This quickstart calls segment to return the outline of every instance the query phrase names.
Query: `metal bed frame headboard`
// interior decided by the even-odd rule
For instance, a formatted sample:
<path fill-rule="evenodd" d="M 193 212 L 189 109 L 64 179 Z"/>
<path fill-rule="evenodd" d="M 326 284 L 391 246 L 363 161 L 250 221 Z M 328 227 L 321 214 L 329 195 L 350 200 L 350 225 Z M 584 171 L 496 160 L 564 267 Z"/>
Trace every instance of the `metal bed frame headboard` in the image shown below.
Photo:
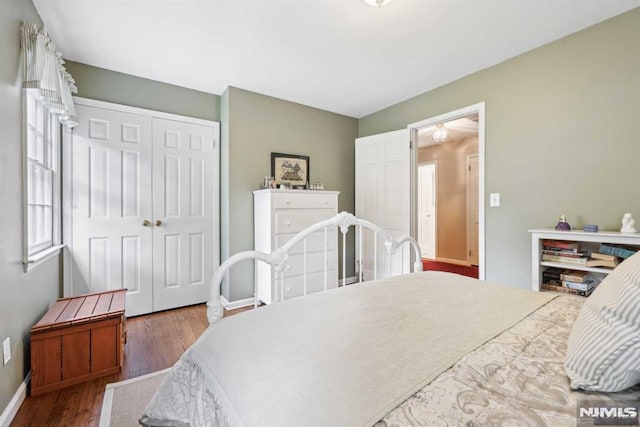
<path fill-rule="evenodd" d="M 412 248 L 415 256 L 415 261 L 413 266 L 414 272 L 422 271 L 421 251 L 417 241 L 408 236 L 397 240 L 390 236 L 380 227 L 368 221 L 358 218 L 348 212 L 340 212 L 333 217 L 310 226 L 298 233 L 282 246 L 269 254 L 257 251 L 246 251 L 240 252 L 228 258 L 216 270 L 211 281 L 210 298 L 207 304 L 207 315 L 210 325 L 222 317 L 223 309 L 220 299 L 220 287 L 223 279 L 232 266 L 241 261 L 254 259 L 267 263 L 274 267 L 276 274 L 277 301 L 283 301 L 283 294 L 284 272 L 288 257 L 289 250 L 297 244 L 303 242 L 303 261 L 306 266 L 306 239 L 313 233 L 323 230 L 325 234 L 324 245 L 325 261 L 327 261 L 327 242 L 328 230 L 333 227 L 339 227 L 342 237 L 342 270 L 343 284 L 346 277 L 346 236 L 351 226 L 356 227 L 356 237 L 358 241 L 358 259 L 362 261 L 362 236 L 363 228 L 373 231 L 374 237 L 374 252 L 377 248 L 378 237 L 382 238 L 387 252 L 387 273 L 386 277 L 391 276 L 391 256 L 406 243 Z M 374 279 L 378 278 L 377 256 L 374 256 Z M 254 307 L 258 306 L 258 295 L 255 282 L 254 285 Z M 324 275 L 324 290 L 327 290 L 327 263 L 325 262 Z M 360 274 L 358 274 L 358 283 L 363 282 L 363 265 L 360 265 Z M 304 283 L 303 296 L 307 294 L 305 276 Z"/>

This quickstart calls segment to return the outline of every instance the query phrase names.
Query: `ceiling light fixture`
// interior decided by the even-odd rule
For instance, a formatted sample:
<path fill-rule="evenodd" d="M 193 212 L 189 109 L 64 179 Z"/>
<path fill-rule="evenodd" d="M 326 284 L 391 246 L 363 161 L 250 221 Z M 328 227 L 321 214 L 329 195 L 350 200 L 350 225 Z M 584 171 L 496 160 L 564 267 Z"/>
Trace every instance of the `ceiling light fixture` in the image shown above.
<path fill-rule="evenodd" d="M 372 6 L 379 7 L 379 8 L 391 2 L 393 0 L 362 0 L 366 3 Z"/>
<path fill-rule="evenodd" d="M 447 137 L 448 133 L 447 128 L 442 124 L 438 124 L 436 129 L 433 133 L 433 138 L 434 142 L 439 143 L 441 143 L 445 141 Z"/>

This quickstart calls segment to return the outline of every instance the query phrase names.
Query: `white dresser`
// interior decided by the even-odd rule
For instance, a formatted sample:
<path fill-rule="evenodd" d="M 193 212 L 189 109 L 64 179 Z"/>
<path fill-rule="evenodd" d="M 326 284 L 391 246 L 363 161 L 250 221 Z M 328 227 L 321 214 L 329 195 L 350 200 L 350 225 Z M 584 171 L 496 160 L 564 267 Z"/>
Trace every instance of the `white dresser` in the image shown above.
<path fill-rule="evenodd" d="M 255 250 L 266 253 L 270 253 L 284 244 L 296 234 L 314 223 L 330 218 L 337 213 L 339 192 L 331 191 L 265 189 L 254 191 L 254 236 Z M 337 287 L 338 276 L 337 228 L 327 232 L 327 245 L 326 262 L 324 247 L 325 232 L 321 231 L 314 233 L 306 239 L 307 256 L 305 266 L 302 241 L 291 249 L 284 273 L 284 299 L 303 295 L 305 286 L 307 293 L 317 292 L 325 289 L 325 279 L 327 288 Z M 276 289 L 275 270 L 264 262 L 256 261 L 256 278 L 258 299 L 267 304 L 276 301 L 279 294 L 279 283 Z M 325 277 L 325 261 L 328 266 Z M 306 284 L 303 276 L 306 268 Z"/>

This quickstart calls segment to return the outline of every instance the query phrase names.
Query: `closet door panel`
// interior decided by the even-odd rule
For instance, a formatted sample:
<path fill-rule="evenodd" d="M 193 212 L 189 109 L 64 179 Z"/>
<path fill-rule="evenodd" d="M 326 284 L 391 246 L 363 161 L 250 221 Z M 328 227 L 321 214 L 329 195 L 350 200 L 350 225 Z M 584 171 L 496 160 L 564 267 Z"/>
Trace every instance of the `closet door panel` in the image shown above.
<path fill-rule="evenodd" d="M 76 105 L 79 124 L 74 130 L 72 144 L 72 243 L 73 295 L 123 288 L 127 288 L 126 311 L 127 317 L 152 312 L 152 227 L 143 225 L 144 221 L 152 219 L 151 181 L 152 139 L 151 118 L 141 115 L 82 105 Z"/>

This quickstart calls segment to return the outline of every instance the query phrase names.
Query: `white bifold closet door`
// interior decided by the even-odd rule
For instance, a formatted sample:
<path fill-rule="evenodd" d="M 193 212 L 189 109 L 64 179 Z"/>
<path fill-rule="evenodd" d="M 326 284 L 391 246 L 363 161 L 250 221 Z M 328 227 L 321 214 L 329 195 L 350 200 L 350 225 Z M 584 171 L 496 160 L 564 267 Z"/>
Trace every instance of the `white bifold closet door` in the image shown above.
<path fill-rule="evenodd" d="M 104 108 L 76 105 L 80 125 L 74 129 L 72 156 L 72 244 L 70 248 L 73 260 L 72 283 L 73 294 L 128 288 L 126 316 L 133 316 L 176 307 L 205 302 L 209 296 L 208 284 L 217 262 L 214 246 L 214 201 L 215 140 L 213 127 Z"/>
<path fill-rule="evenodd" d="M 355 172 L 356 216 L 369 221 L 382 227 L 388 235 L 396 239 L 409 236 L 411 216 L 410 211 L 411 175 L 410 158 L 410 136 L 408 128 L 396 131 L 355 139 Z M 362 259 L 360 259 L 360 249 L 356 241 L 356 269 L 362 273 L 365 280 L 409 272 L 411 262 L 409 249 L 407 245 L 392 257 L 390 266 L 383 241 L 378 239 L 376 248 L 373 234 L 364 232 L 362 242 Z M 373 272 L 377 269 L 377 275 Z"/>

